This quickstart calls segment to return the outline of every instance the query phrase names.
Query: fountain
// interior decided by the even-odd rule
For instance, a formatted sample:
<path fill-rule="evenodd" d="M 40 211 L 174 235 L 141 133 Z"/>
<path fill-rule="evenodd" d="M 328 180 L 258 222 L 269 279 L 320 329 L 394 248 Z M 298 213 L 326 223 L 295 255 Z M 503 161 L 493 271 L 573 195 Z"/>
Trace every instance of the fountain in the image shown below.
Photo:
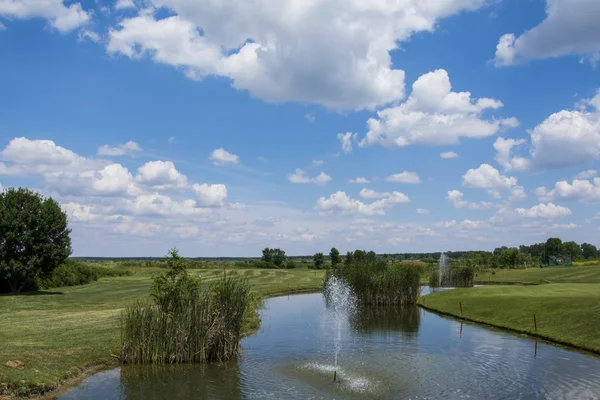
<path fill-rule="evenodd" d="M 445 253 L 441 253 L 439 260 L 439 287 L 447 287 L 451 286 L 451 275 L 450 266 Z"/>
<path fill-rule="evenodd" d="M 333 338 L 334 356 L 334 382 L 337 376 L 338 358 L 341 350 L 342 340 L 342 333 L 344 324 L 348 322 L 348 318 L 355 309 L 356 305 L 355 298 L 350 288 L 342 279 L 335 277 L 330 277 L 325 284 L 324 294 L 326 302 L 333 312 L 333 317 L 336 331 Z"/>

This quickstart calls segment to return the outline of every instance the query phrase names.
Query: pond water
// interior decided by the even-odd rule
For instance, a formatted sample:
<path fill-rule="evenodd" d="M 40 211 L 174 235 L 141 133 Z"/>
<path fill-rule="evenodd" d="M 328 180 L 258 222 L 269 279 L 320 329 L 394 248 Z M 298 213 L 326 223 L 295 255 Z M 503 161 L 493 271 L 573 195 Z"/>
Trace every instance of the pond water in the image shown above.
<path fill-rule="evenodd" d="M 400 311 L 376 311 L 360 310 L 341 325 L 340 335 L 330 309 L 326 308 L 321 293 L 278 297 L 266 300 L 260 332 L 243 340 L 243 354 L 238 360 L 224 365 L 209 365 L 125 367 L 99 373 L 86 379 L 82 384 L 59 397 L 63 399 L 224 399 L 502 399 L 555 399 L 600 400 L 600 358 L 569 350 L 529 338 L 444 318 L 417 308 Z M 339 339 L 338 367 L 334 367 L 334 341 Z M 336 369 L 338 382 L 331 382 Z"/>

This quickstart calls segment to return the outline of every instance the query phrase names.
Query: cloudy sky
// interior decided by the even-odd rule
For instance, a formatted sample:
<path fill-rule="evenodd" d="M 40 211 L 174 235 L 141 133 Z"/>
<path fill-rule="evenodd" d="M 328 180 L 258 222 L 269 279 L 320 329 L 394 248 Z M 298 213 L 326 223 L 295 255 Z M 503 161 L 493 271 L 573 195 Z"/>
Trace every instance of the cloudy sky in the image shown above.
<path fill-rule="evenodd" d="M 545 240 L 549 235 L 599 245 L 600 193 L 600 2 L 596 0 L 245 0 L 0 0 L 0 187 L 25 186 L 57 199 L 69 215 L 75 256 L 161 256 L 175 244 L 188 256 L 258 256 L 264 246 L 281 247 L 289 254 L 309 254 L 335 246 L 342 251 L 365 247 L 381 253 L 481 249 Z"/>

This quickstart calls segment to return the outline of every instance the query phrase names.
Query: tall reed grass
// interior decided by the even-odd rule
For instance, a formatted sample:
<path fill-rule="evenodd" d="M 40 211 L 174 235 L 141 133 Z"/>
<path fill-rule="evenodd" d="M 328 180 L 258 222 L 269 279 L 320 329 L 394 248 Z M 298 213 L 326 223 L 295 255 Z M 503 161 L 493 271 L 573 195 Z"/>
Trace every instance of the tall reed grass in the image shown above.
<path fill-rule="evenodd" d="M 467 266 L 462 266 L 460 267 L 452 267 L 451 272 L 451 285 L 455 287 L 472 287 L 474 278 L 474 268 Z"/>
<path fill-rule="evenodd" d="M 349 285 L 360 305 L 412 305 L 416 304 L 420 295 L 420 277 L 423 271 L 424 263 L 417 261 L 388 262 L 382 260 L 365 259 L 342 265 L 334 270 L 328 271 L 326 281 L 334 276 L 342 279 Z"/>
<path fill-rule="evenodd" d="M 185 268 L 181 268 L 176 277 L 172 279 L 175 269 L 160 277 L 155 278 L 155 287 L 153 291 L 154 303 L 137 302 L 128 307 L 122 314 L 121 323 L 121 362 L 131 364 L 165 364 L 224 362 L 236 357 L 238 353 L 243 324 L 246 314 L 254 311 L 252 298 L 249 285 L 246 279 L 238 276 L 232 277 L 225 274 L 218 282 L 203 290 L 198 283 L 186 277 Z"/>

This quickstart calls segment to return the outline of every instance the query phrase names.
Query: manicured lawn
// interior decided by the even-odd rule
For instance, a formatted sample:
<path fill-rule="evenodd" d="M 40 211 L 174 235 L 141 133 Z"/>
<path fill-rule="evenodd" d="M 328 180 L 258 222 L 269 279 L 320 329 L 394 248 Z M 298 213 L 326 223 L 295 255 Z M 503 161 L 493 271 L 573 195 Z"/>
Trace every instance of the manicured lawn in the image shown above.
<path fill-rule="evenodd" d="M 82 368 L 98 362 L 116 363 L 112 354 L 118 354 L 120 336 L 119 317 L 121 311 L 135 299 L 147 299 L 152 277 L 158 269 L 142 269 L 129 276 L 102 279 L 97 282 L 83 286 L 53 289 L 45 293 L 34 295 L 0 296 L 0 385 L 0 397 L 7 387 L 18 388 L 25 393 L 32 389 L 41 389 L 55 385 L 60 381 L 79 372 Z M 228 270 L 228 273 L 244 274 L 257 293 L 265 296 L 293 291 L 320 290 L 325 272 L 304 269 L 292 270 L 268 270 L 249 269 L 245 270 Z M 203 283 L 208 284 L 223 274 L 223 269 L 198 269 L 189 272 L 201 276 Z M 19 360 L 25 363 L 23 370 L 4 366 L 8 360 Z M 48 294 L 48 292 L 59 292 L 59 294 Z"/>
<path fill-rule="evenodd" d="M 421 298 L 419 303 L 428 308 L 458 317 L 461 316 L 459 303 L 462 303 L 464 318 L 474 321 L 486 323 L 527 333 L 536 334 L 549 339 L 600 353 L 600 284 L 592 283 L 559 283 L 530 286 L 491 286 L 448 290 L 430 294 Z M 534 313 L 537 319 L 537 332 L 534 328 Z"/>
<path fill-rule="evenodd" d="M 535 267 L 533 268 L 512 270 L 510 269 L 502 270 L 498 269 L 495 274 L 487 272 L 479 272 L 475 279 L 476 283 L 487 283 L 492 282 L 538 284 L 543 283 L 600 283 L 600 265 L 594 266 L 573 267 L 565 268 L 543 268 Z"/>

